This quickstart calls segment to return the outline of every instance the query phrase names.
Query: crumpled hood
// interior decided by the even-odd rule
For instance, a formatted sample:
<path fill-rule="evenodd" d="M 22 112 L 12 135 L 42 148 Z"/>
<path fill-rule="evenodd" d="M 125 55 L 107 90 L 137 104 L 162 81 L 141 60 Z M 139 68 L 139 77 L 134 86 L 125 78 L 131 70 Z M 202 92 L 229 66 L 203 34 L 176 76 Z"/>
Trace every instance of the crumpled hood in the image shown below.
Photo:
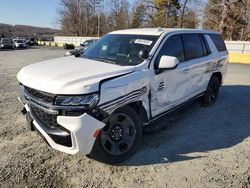
<path fill-rule="evenodd" d="M 66 57 L 54 59 L 30 65 L 21 69 L 17 75 L 18 80 L 24 85 L 38 90 L 50 93 L 57 94 L 81 94 L 94 92 L 98 91 L 99 86 L 99 82 L 104 79 L 132 72 L 135 70 L 135 66 L 121 66 L 87 59 L 81 58 L 76 58 L 73 56 L 69 56 L 71 57 Z"/>

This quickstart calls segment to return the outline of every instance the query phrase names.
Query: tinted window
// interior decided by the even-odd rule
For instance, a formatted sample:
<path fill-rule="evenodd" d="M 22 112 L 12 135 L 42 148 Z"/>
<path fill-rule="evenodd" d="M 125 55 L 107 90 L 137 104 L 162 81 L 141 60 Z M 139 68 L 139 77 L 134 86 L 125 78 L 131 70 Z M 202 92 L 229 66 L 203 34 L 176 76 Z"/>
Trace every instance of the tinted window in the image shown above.
<path fill-rule="evenodd" d="M 222 39 L 221 35 L 217 34 L 211 34 L 208 36 L 210 36 L 218 51 L 226 51 L 227 50 L 223 39 Z"/>
<path fill-rule="evenodd" d="M 203 47 L 201 39 L 200 34 L 184 34 L 182 35 L 183 39 L 184 49 L 185 56 L 185 60 L 188 60 L 197 58 L 202 57 L 204 52 L 203 51 Z"/>
<path fill-rule="evenodd" d="M 182 42 L 180 35 L 174 35 L 167 39 L 157 56 L 157 57 L 155 61 L 155 68 L 158 68 L 159 62 L 162 56 L 164 55 L 173 56 L 177 58 L 180 62 L 184 61 L 184 56 Z"/>
<path fill-rule="evenodd" d="M 206 39 L 205 35 L 201 35 L 202 39 L 202 42 L 205 47 L 204 50 L 205 48 L 204 52 L 204 55 L 209 55 L 211 52 L 210 48 Z"/>

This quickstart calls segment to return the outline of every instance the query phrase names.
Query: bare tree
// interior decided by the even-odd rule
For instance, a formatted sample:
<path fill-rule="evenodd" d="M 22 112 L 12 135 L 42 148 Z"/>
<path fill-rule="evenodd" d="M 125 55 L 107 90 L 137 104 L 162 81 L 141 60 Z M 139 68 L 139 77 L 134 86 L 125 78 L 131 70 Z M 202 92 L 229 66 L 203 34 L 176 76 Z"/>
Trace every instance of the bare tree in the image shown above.
<path fill-rule="evenodd" d="M 132 22 L 131 27 L 134 28 L 139 28 L 144 26 L 144 22 L 146 21 L 146 13 L 145 6 L 142 2 L 138 2 L 134 5 L 134 9 L 136 10 L 133 11 L 132 18 Z"/>
<path fill-rule="evenodd" d="M 110 31 L 120 29 L 142 27 L 177 27 L 194 28 L 198 27 L 202 19 L 202 26 L 205 28 L 220 31 L 224 37 L 224 38 L 236 40 L 245 40 L 250 38 L 250 0 L 208 0 L 204 9 L 203 8 L 201 0 L 140 0 L 133 4 L 129 4 L 128 0 L 60 0 L 61 4 L 61 7 L 59 11 L 59 21 L 63 34 L 67 35 L 84 36 L 97 36 L 102 35 Z M 203 16 L 201 20 L 201 15 Z"/>
<path fill-rule="evenodd" d="M 182 29 L 184 21 L 184 16 L 186 12 L 187 6 L 188 1 L 191 1 L 189 0 L 184 0 L 181 6 L 180 13 L 179 24 Z"/>
<path fill-rule="evenodd" d="M 200 3 L 196 0 L 181 0 L 180 3 L 180 7 L 178 23 L 178 27 L 185 28 L 194 28 L 198 27 L 199 21 L 199 15 L 201 8 L 201 7 Z"/>
<path fill-rule="evenodd" d="M 249 0 L 209 0 L 206 6 L 205 10 L 203 27 L 209 29 L 213 29 L 218 31 L 222 33 L 222 35 L 225 39 L 234 40 L 242 40 L 243 36 L 242 31 L 245 33 L 249 25 L 249 23 L 246 12 L 248 12 L 248 9 L 246 5 L 249 4 Z"/>
<path fill-rule="evenodd" d="M 130 24 L 129 21 L 129 4 L 127 0 L 109 0 L 107 5 L 109 9 L 110 13 L 109 14 L 109 25 L 111 30 L 128 28 Z"/>
<path fill-rule="evenodd" d="M 61 0 L 61 8 L 59 11 L 59 22 L 62 28 L 63 33 L 67 35 L 71 35 L 80 36 L 84 35 L 86 36 L 93 35 L 97 35 L 98 19 L 98 15 L 96 12 L 98 5 L 103 1 L 101 0 Z"/>

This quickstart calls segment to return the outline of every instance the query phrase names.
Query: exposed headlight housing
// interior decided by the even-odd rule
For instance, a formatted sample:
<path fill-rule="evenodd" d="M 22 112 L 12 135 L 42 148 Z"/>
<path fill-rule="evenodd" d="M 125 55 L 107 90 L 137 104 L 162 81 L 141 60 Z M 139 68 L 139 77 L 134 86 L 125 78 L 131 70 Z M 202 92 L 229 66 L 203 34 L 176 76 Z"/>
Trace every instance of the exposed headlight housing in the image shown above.
<path fill-rule="evenodd" d="M 91 94 L 78 96 L 58 96 L 56 100 L 56 105 L 65 106 L 79 106 L 88 108 L 88 107 L 92 108 L 98 103 L 99 99 L 99 95 L 96 93 Z"/>

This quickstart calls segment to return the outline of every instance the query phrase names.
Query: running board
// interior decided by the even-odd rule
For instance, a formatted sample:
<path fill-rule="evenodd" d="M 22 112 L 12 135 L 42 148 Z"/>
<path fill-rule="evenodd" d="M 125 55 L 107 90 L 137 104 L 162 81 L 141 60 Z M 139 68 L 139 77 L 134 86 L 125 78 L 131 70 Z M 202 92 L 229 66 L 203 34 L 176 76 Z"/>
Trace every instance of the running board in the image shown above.
<path fill-rule="evenodd" d="M 169 124 L 185 116 L 184 113 L 178 113 L 177 115 L 177 112 L 179 112 L 182 110 L 186 111 L 183 109 L 187 107 L 190 105 L 190 104 L 203 95 L 203 93 L 202 93 L 198 95 L 179 105 L 158 115 L 151 119 L 148 123 L 144 124 L 145 126 L 143 127 L 146 132 L 155 131 L 156 131 L 160 130 L 164 128 Z"/>

